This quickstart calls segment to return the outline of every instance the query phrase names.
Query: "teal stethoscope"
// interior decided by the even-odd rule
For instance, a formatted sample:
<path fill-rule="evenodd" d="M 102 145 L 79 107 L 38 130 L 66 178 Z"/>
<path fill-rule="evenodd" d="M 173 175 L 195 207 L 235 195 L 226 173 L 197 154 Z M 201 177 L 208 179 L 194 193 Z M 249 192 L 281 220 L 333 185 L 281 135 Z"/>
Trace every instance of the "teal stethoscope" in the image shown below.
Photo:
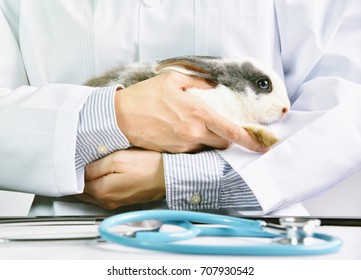
<path fill-rule="evenodd" d="M 314 229 L 321 224 L 319 219 L 294 218 L 280 218 L 280 224 L 270 224 L 260 220 L 254 220 L 215 214 L 186 211 L 160 210 L 147 210 L 145 211 L 138 211 L 115 215 L 105 219 L 99 224 L 99 233 L 104 240 L 131 247 L 177 253 L 194 254 L 235 255 L 308 255 L 332 253 L 338 251 L 342 245 L 342 241 L 338 238 L 326 234 L 314 233 Z M 270 238 L 272 242 L 248 245 L 214 245 L 188 244 L 183 241 L 200 236 L 218 236 L 241 237 Z M 145 227 L 139 230 L 118 234 L 115 230 L 117 226 L 125 224 Z M 163 225 L 177 226 L 178 231 L 161 231 Z"/>

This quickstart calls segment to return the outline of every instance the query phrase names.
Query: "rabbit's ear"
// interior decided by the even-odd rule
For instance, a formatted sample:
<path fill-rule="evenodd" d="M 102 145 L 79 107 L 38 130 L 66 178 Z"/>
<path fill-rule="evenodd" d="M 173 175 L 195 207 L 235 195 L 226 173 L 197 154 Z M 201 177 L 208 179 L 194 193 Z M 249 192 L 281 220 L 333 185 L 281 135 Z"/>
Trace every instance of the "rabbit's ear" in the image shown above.
<path fill-rule="evenodd" d="M 184 56 L 180 57 L 177 57 L 158 61 L 155 67 L 155 70 L 157 73 L 169 70 L 175 70 L 184 69 L 187 71 L 180 71 L 184 73 L 214 81 L 214 64 L 218 62 L 221 58 L 217 57 L 207 56 Z"/>

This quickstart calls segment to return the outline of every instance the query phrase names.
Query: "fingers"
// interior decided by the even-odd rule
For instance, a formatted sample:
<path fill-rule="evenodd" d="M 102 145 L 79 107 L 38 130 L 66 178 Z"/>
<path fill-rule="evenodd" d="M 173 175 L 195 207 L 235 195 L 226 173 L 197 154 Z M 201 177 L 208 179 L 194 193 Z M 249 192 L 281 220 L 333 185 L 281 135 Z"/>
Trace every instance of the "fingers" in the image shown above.
<path fill-rule="evenodd" d="M 114 172 L 115 167 L 112 163 L 112 158 L 115 156 L 112 154 L 109 155 L 96 161 L 89 163 L 85 168 L 85 179 L 86 181 L 90 180 L 94 180 L 103 176 Z"/>
<path fill-rule="evenodd" d="M 215 114 L 212 114 L 206 121 L 206 125 L 208 129 L 217 135 L 230 142 L 233 142 L 246 148 L 253 151 L 262 153 L 267 152 L 269 148 L 263 146 L 258 142 L 243 128 L 230 122 L 222 117 Z M 208 145 L 213 146 L 210 142 Z"/>
<path fill-rule="evenodd" d="M 157 183 L 157 180 L 153 180 L 147 176 L 141 179 L 142 175 L 135 174 L 130 171 L 130 173 L 118 174 L 116 173 L 110 174 L 94 180 L 85 182 L 84 193 L 76 196 L 79 199 L 83 201 L 99 205 L 107 209 L 114 209 L 122 206 L 141 203 L 145 203 L 150 201 L 164 199 L 165 195 L 165 188 L 162 183 Z"/>
<path fill-rule="evenodd" d="M 225 149 L 233 142 L 246 148 L 250 150 L 263 153 L 269 150 L 269 148 L 264 146 L 257 141 L 254 137 L 243 128 L 229 121 L 211 110 L 207 110 L 203 116 L 206 126 L 209 131 L 200 142 L 201 144 L 218 149 Z M 183 86 L 184 91 L 190 88 L 194 88 L 207 89 L 214 88 L 217 84 L 211 81 L 203 79 L 202 78 L 183 75 Z"/>
<path fill-rule="evenodd" d="M 104 208 L 111 210 L 119 207 L 124 205 L 123 200 L 130 196 L 126 189 L 122 191 L 122 184 L 130 184 L 123 181 L 123 176 L 116 174 L 110 174 L 91 181 L 86 181 L 84 191 L 82 194 L 77 195 L 77 198 L 85 202 L 96 204 Z"/>
<path fill-rule="evenodd" d="M 81 201 L 88 203 L 94 204 L 102 207 L 106 209 L 111 210 L 115 209 L 123 205 L 120 204 L 115 201 L 106 201 L 100 200 L 92 195 L 88 193 L 84 193 L 72 196 Z"/>
<path fill-rule="evenodd" d="M 199 141 L 203 144 L 199 146 L 203 149 L 204 151 L 205 147 L 209 147 L 222 150 L 227 148 L 229 147 L 231 143 L 230 141 L 223 138 L 211 131 L 207 131 L 204 138 Z"/>
<path fill-rule="evenodd" d="M 201 78 L 189 76 L 171 71 L 159 75 L 149 80 L 134 86 L 133 92 L 127 96 L 137 96 L 137 102 L 129 102 L 127 108 L 137 108 L 135 104 L 143 104 L 145 109 L 139 114 L 133 114 L 139 110 L 124 110 L 121 116 L 122 124 L 117 124 L 132 145 L 141 147 L 149 150 L 164 151 L 175 153 L 200 151 L 208 147 L 223 149 L 228 147 L 230 142 L 234 142 L 248 149 L 259 152 L 264 152 L 268 150 L 258 142 L 244 129 L 234 124 L 215 112 L 205 103 L 191 94 L 183 93 L 189 88 L 199 88 L 206 89 L 214 87 L 214 83 Z M 107 161 L 100 160 L 88 166 L 86 170 L 86 180 L 92 180 L 113 171 Z M 146 83 L 154 87 L 153 94 L 142 94 Z M 121 104 L 127 104 L 124 98 Z"/>

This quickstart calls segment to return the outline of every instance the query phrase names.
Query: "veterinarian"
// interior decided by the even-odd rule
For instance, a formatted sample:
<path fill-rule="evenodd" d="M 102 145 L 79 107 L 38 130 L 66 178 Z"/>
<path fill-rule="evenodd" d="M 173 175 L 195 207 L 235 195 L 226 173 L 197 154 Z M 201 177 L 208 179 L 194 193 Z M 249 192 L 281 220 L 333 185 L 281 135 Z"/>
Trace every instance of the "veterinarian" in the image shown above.
<path fill-rule="evenodd" d="M 2 189 L 37 194 L 31 214 L 109 214 L 135 208 L 159 207 L 158 202 L 164 199 L 170 209 L 202 210 L 234 207 L 246 214 L 263 214 L 289 208 L 293 214 L 306 214 L 299 203 L 332 187 L 361 167 L 361 57 L 360 53 L 361 33 L 358 29 L 361 23 L 361 14 L 358 1 L 231 1 L 160 0 L 88 1 L 28 1 L 0 0 L 0 27 L 1 33 L 0 56 L 0 185 Z M 284 76 L 293 110 L 283 121 L 290 129 L 282 142 L 267 152 L 243 132 L 180 90 L 190 87 L 210 87 L 207 83 L 175 73 L 168 73 L 147 81 L 127 102 L 122 103 L 122 94 L 130 90 L 119 86 L 96 89 L 77 85 L 120 64 L 141 61 L 152 61 L 187 54 L 209 55 L 233 58 L 249 56 L 259 59 Z M 205 148 L 209 146 L 222 149 L 231 141 L 258 152 L 252 154 L 234 145 L 222 152 Z M 157 150 L 127 149 L 133 146 Z"/>

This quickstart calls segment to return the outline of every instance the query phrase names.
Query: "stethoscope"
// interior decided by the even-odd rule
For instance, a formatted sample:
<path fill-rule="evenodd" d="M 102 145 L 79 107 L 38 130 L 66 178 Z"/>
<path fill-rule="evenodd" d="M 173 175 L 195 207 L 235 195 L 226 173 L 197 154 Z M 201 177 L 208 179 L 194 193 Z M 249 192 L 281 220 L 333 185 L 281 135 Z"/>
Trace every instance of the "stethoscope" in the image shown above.
<path fill-rule="evenodd" d="M 260 220 L 255 220 L 201 212 L 164 210 L 148 210 L 124 213 L 105 218 L 99 225 L 99 234 L 104 240 L 136 248 L 188 254 L 237 255 L 305 255 L 324 254 L 336 252 L 341 248 L 342 242 L 339 238 L 324 234 L 313 232 L 320 224 L 320 220 L 316 219 L 296 218 L 280 218 L 280 224 L 273 224 Z M 267 238 L 272 242 L 258 244 L 206 245 L 183 242 L 201 236 L 217 236 Z M 117 226 L 126 225 L 141 225 L 142 229 L 119 234 L 116 230 Z M 161 231 L 163 225 L 175 226 L 179 230 L 171 231 Z"/>

